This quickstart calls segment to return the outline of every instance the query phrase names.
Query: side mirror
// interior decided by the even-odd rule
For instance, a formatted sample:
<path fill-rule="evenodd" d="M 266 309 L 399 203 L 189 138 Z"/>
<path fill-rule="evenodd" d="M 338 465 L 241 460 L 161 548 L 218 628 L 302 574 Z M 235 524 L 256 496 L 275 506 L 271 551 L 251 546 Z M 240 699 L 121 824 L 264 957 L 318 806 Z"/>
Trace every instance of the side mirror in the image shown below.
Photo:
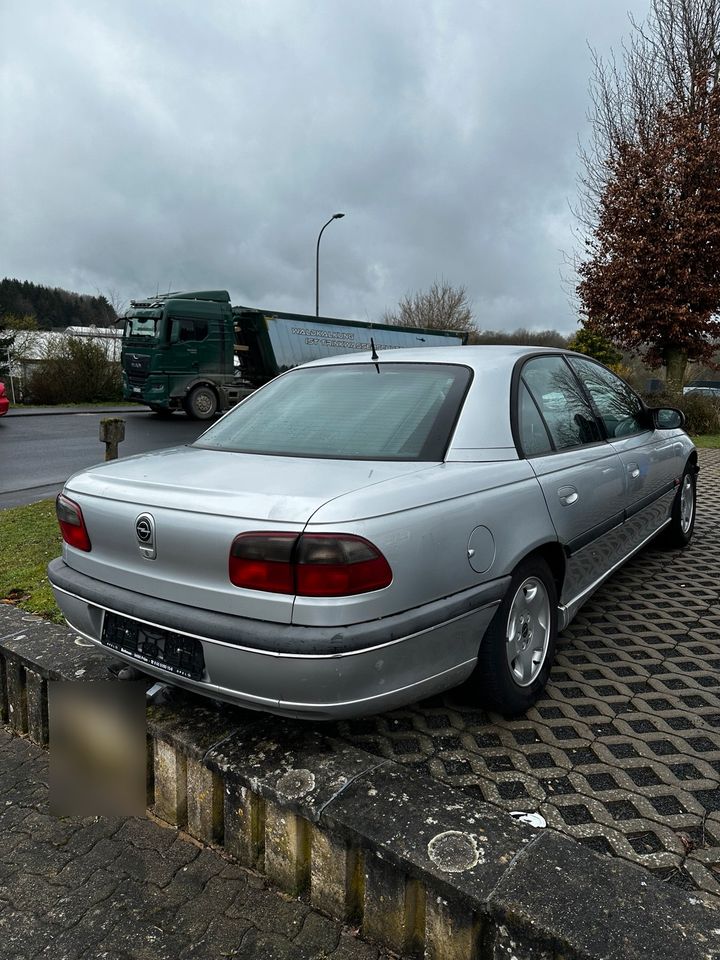
<path fill-rule="evenodd" d="M 178 343 L 180 340 L 180 325 L 175 322 L 171 324 L 170 341 L 171 344 Z"/>
<path fill-rule="evenodd" d="M 653 424 L 656 429 L 665 430 L 682 428 L 685 424 L 685 416 L 683 412 L 676 408 L 656 408 L 652 410 L 653 420 Z"/>

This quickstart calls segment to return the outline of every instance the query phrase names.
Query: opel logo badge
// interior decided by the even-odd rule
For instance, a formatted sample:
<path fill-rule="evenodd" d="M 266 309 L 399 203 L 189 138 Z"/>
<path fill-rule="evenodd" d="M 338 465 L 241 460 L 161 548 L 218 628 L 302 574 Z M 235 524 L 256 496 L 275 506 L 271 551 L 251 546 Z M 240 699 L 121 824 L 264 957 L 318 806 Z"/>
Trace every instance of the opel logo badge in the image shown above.
<path fill-rule="evenodd" d="M 135 523 L 135 530 L 139 549 L 143 557 L 147 559 L 155 559 L 156 555 L 155 530 L 155 524 L 153 516 L 147 512 L 137 517 Z"/>
<path fill-rule="evenodd" d="M 138 539 L 144 543 L 146 543 L 152 539 L 152 528 L 147 518 L 143 517 L 136 522 L 136 530 Z"/>

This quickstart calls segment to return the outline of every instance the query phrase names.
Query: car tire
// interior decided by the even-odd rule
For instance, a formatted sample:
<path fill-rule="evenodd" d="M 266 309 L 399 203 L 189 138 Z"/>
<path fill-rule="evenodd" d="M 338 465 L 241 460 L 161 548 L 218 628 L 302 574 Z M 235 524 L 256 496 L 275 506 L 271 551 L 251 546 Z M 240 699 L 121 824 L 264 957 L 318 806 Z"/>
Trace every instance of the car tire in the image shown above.
<path fill-rule="evenodd" d="M 684 470 L 677 493 L 673 502 L 670 522 L 666 529 L 663 539 L 664 545 L 671 549 L 685 548 L 690 542 L 694 530 L 696 511 L 696 479 L 697 469 L 694 464 L 689 463 Z"/>
<path fill-rule="evenodd" d="M 546 685 L 554 659 L 558 620 L 556 583 L 548 564 L 540 557 L 532 557 L 520 563 L 513 573 L 507 592 L 488 627 L 481 642 L 476 669 L 471 680 L 482 706 L 508 716 L 525 713 L 538 699 Z"/>
<path fill-rule="evenodd" d="M 218 408 L 218 399 L 216 393 L 211 388 L 203 386 L 198 386 L 191 391 L 185 400 L 184 405 L 186 412 L 191 419 L 200 420 L 208 420 L 216 415 Z"/>

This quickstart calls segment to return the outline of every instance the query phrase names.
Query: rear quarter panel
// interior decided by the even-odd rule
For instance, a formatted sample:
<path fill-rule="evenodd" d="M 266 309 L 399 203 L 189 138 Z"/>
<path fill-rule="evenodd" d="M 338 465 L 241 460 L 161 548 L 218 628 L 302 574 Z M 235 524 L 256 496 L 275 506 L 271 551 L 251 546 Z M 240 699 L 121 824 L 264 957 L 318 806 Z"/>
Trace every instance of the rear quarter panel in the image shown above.
<path fill-rule="evenodd" d="M 382 551 L 393 570 L 393 581 L 386 589 L 355 597 L 338 599 L 297 597 L 293 609 L 293 623 L 300 625 L 348 625 L 398 613 L 464 591 L 510 573 L 519 561 L 536 547 L 556 538 L 540 488 L 528 462 L 516 460 L 492 463 L 445 463 L 416 475 L 387 482 L 331 500 L 316 511 L 307 526 L 307 532 L 347 532 L 366 537 Z M 482 539 L 489 566 L 480 573 L 469 564 L 468 549 L 471 532 L 482 525 L 492 534 L 492 542 L 484 533 Z"/>

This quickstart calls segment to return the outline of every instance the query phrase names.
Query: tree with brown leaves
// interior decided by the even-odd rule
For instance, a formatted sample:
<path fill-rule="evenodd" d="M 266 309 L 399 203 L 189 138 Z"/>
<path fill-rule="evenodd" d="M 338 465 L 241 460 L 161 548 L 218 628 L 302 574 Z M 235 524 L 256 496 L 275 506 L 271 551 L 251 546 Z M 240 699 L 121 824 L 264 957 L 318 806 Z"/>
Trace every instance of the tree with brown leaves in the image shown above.
<path fill-rule="evenodd" d="M 665 364 L 669 389 L 680 390 L 688 360 L 708 360 L 720 343 L 720 90 L 720 0 L 653 0 L 650 17 L 644 25 L 633 22 L 634 36 L 624 51 L 624 71 L 596 60 L 594 87 L 593 143 L 583 156 L 586 171 L 582 180 L 582 220 L 589 230 L 584 259 L 580 264 L 578 292 L 586 325 L 624 348 L 636 350 L 652 365 Z"/>

